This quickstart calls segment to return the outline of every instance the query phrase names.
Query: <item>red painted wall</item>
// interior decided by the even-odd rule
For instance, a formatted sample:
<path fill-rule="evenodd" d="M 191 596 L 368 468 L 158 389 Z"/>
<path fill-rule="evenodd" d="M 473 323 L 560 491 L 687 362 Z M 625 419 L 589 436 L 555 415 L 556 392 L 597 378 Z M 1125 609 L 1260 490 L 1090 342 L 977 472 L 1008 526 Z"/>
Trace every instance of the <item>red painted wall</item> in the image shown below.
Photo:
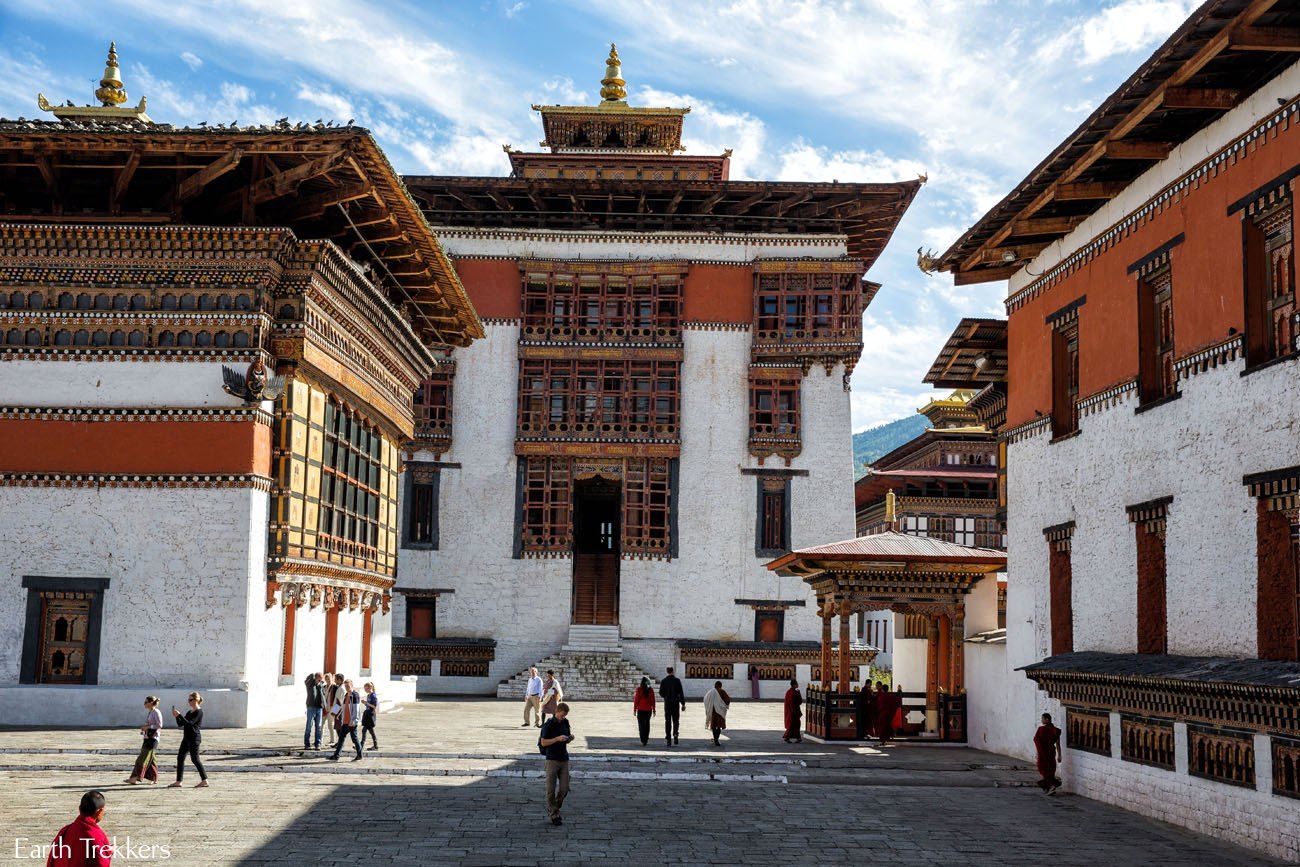
<path fill-rule="evenodd" d="M 753 268 L 749 265 L 714 265 L 692 264 L 686 278 L 684 288 L 684 319 L 688 321 L 723 322 L 750 322 L 753 317 Z"/>
<path fill-rule="evenodd" d="M 503 260 L 457 259 L 454 263 L 457 272 L 480 318 L 517 318 L 521 316 L 522 280 L 518 262 L 514 260 Z"/>
<path fill-rule="evenodd" d="M 252 422 L 211 421 L 113 421 L 91 422 L 35 419 L 0 419 L 0 471 L 40 473 L 169 474 L 271 474 L 271 436 L 269 426 Z"/>
<path fill-rule="evenodd" d="M 1186 239 L 1170 252 L 1173 284 L 1176 356 L 1180 358 L 1229 338 L 1229 329 L 1242 330 L 1244 319 L 1242 241 L 1242 213 L 1226 214 L 1228 206 L 1300 164 L 1300 128 L 1294 126 L 1268 134 L 1214 176 L 1201 178 L 1200 184 L 1083 265 L 1008 315 L 1009 384 L 1007 427 L 1013 427 L 1051 412 L 1051 331 L 1044 318 L 1084 294 L 1088 301 L 1079 309 L 1080 397 L 1086 397 L 1138 376 L 1137 277 L 1127 273 L 1127 268 L 1181 233 Z"/>

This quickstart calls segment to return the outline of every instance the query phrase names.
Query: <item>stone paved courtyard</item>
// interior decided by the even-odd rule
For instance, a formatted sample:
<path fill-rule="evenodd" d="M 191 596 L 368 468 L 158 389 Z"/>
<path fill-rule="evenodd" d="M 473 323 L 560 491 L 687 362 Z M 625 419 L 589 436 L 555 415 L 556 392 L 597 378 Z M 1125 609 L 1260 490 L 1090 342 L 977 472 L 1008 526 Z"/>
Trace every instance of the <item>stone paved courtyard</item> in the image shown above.
<path fill-rule="evenodd" d="M 1278 863 L 1238 848 L 1070 794 L 1047 798 L 1032 786 L 1033 770 L 1011 759 L 962 748 L 904 745 L 882 750 L 860 746 L 784 745 L 779 736 L 779 704 L 736 703 L 730 716 L 730 737 L 716 750 L 704 733 L 699 703 L 687 706 L 681 747 L 637 743 L 630 704 L 574 704 L 573 790 L 561 829 L 546 823 L 534 729 L 522 729 L 516 702 L 427 700 L 380 717 L 380 750 L 358 763 L 329 763 L 318 753 L 302 754 L 300 725 L 207 732 L 204 747 L 212 788 L 194 791 L 192 768 L 184 790 L 168 790 L 179 736 L 169 731 L 163 743 L 163 781 L 156 787 L 122 785 L 139 741 L 131 730 L 0 731 L 0 862 L 35 863 L 24 846 L 46 842 L 73 815 L 81 791 L 97 786 L 108 796 L 107 831 L 132 846 L 114 864 L 169 860 L 178 864 L 307 863 L 566 863 L 614 859 L 636 863 L 807 863 L 1119 865 L 1237 865 Z"/>

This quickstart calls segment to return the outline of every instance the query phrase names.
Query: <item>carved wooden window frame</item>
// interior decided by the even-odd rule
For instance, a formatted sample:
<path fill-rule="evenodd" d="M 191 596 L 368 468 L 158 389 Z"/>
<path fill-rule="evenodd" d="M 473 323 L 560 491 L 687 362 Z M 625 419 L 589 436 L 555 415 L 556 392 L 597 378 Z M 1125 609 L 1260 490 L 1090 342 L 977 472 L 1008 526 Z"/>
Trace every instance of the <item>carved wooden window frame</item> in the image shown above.
<path fill-rule="evenodd" d="M 782 555 L 789 551 L 791 546 L 791 479 L 787 476 L 759 476 L 756 480 L 757 486 L 755 555 L 759 557 L 774 557 Z"/>
<path fill-rule="evenodd" d="M 759 458 L 780 454 L 788 460 L 798 455 L 802 449 L 802 371 L 796 368 L 757 368 L 749 370 L 749 452 Z"/>
<path fill-rule="evenodd" d="M 1244 289 L 1246 312 L 1245 347 L 1248 368 L 1295 354 L 1297 350 L 1297 299 L 1294 254 L 1294 209 L 1289 187 L 1283 186 L 1246 209 L 1243 218 L 1243 253 L 1246 264 Z"/>
<path fill-rule="evenodd" d="M 679 361 L 648 359 L 521 358 L 518 385 L 517 437 L 522 440 L 675 440 L 680 434 L 681 385 Z"/>
<path fill-rule="evenodd" d="M 439 550 L 439 515 L 441 471 L 439 467 L 425 462 L 407 462 L 404 481 L 402 523 L 402 547 L 406 549 L 423 550 Z"/>
<path fill-rule="evenodd" d="M 1171 398 L 1178 393 L 1178 377 L 1174 367 L 1175 350 L 1173 279 L 1172 270 L 1166 257 L 1158 268 L 1142 274 L 1138 280 L 1139 372 L 1139 402 L 1146 404 Z"/>
<path fill-rule="evenodd" d="M 333 400 L 326 401 L 321 475 L 319 536 L 322 546 L 346 553 L 355 553 L 378 562 L 385 467 L 383 463 L 383 434 L 360 414 Z"/>
<path fill-rule="evenodd" d="M 666 458 L 630 458 L 625 460 L 622 496 L 621 556 L 626 557 L 667 558 L 673 556 L 673 460 Z"/>
<path fill-rule="evenodd" d="M 571 460 L 565 457 L 547 456 L 520 457 L 521 551 L 524 556 L 568 556 L 572 550 L 573 534 L 572 521 L 573 489 Z"/>
<path fill-rule="evenodd" d="M 612 267 L 607 270 L 572 272 L 559 268 L 547 271 L 526 270 L 523 278 L 521 340 L 591 343 L 613 342 L 662 343 L 680 341 L 684 283 L 684 273 L 614 273 L 625 269 Z"/>
<path fill-rule="evenodd" d="M 35 576 L 23 576 L 21 584 L 28 592 L 19 677 L 20 684 L 69 684 L 94 685 L 98 683 L 98 669 L 102 643 L 103 597 L 110 584 L 110 578 L 70 578 Z M 83 647 L 80 681 L 60 677 L 50 681 L 44 662 L 54 637 L 45 633 L 46 606 L 65 599 L 86 603 L 84 640 L 76 642 Z"/>
<path fill-rule="evenodd" d="M 414 438 L 418 445 L 431 445 L 439 454 L 451 445 L 453 427 L 453 409 L 455 362 L 441 359 L 432 373 L 418 387 L 413 396 Z"/>
<path fill-rule="evenodd" d="M 761 343 L 799 343 L 810 342 L 853 343 L 861 341 L 862 284 L 860 273 L 828 271 L 796 272 L 760 272 L 755 274 L 753 318 L 755 341 Z"/>

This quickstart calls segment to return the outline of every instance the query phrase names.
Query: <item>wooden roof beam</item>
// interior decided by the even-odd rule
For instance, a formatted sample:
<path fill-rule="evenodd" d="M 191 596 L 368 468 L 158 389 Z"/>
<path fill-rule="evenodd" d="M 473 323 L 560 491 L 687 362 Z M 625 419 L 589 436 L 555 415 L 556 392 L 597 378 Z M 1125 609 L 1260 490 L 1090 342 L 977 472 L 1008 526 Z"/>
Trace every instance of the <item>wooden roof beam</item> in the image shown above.
<path fill-rule="evenodd" d="M 351 183 L 311 196 L 304 197 L 298 200 L 293 208 L 285 215 L 286 219 L 293 220 L 319 216 L 329 207 L 373 195 L 373 188 L 367 183 Z"/>
<path fill-rule="evenodd" d="M 1007 264 L 1031 259 L 1055 241 L 1041 241 L 1017 243 L 1012 246 L 989 248 L 982 251 L 981 258 L 982 264 Z M 1007 258 L 1008 254 L 1012 258 Z"/>
<path fill-rule="evenodd" d="M 1129 184 L 1125 182 L 1077 182 L 1057 185 L 1054 189 L 1054 200 L 1059 201 L 1107 200 L 1119 195 Z"/>
<path fill-rule="evenodd" d="M 684 196 L 684 190 L 682 187 L 678 187 L 667 207 L 665 213 L 671 215 L 675 213 Z"/>
<path fill-rule="evenodd" d="M 1164 142 L 1116 140 L 1106 142 L 1104 150 L 1104 158 L 1114 160 L 1148 160 L 1157 161 L 1166 158 L 1174 147 L 1174 143 Z"/>
<path fill-rule="evenodd" d="M 110 210 L 115 213 L 120 212 L 121 202 L 126 190 L 139 166 L 143 153 L 142 149 L 136 148 L 130 154 L 124 167 L 117 172 L 114 182 L 110 204 Z"/>
<path fill-rule="evenodd" d="M 1271 27 L 1248 26 L 1237 28 L 1230 38 L 1228 47 L 1233 50 L 1280 52 L 1300 52 L 1300 27 Z"/>
<path fill-rule="evenodd" d="M 1010 237 L 1055 234 L 1066 234 L 1071 231 L 1086 219 L 1085 214 L 1065 217 L 1052 217 L 1021 219 L 1014 221 Z"/>
<path fill-rule="evenodd" d="M 989 282 L 1008 279 L 1021 269 L 1022 265 L 1014 264 L 1003 267 L 958 272 L 954 276 L 954 284 L 959 286 Z"/>
<path fill-rule="evenodd" d="M 347 151 L 339 151 L 328 155 L 305 162 L 258 181 L 251 190 L 251 199 L 254 206 L 295 192 L 301 184 L 310 179 L 328 173 L 347 157 Z"/>
<path fill-rule="evenodd" d="M 175 201 L 180 204 L 196 196 L 210 183 L 238 166 L 244 154 L 241 149 L 233 149 L 204 168 L 181 181 L 177 191 Z"/>
<path fill-rule="evenodd" d="M 725 191 L 718 191 L 711 195 L 703 201 L 697 209 L 697 213 L 704 214 L 711 214 L 713 207 L 725 197 Z"/>
<path fill-rule="evenodd" d="M 1241 90 L 1230 88 L 1172 87 L 1165 89 L 1162 107 L 1169 109 L 1197 109 L 1228 110 L 1234 107 L 1241 101 L 1243 94 Z"/>
<path fill-rule="evenodd" d="M 496 203 L 501 210 L 506 211 L 514 211 L 514 206 L 504 196 L 494 189 L 488 188 L 487 193 L 490 198 Z"/>

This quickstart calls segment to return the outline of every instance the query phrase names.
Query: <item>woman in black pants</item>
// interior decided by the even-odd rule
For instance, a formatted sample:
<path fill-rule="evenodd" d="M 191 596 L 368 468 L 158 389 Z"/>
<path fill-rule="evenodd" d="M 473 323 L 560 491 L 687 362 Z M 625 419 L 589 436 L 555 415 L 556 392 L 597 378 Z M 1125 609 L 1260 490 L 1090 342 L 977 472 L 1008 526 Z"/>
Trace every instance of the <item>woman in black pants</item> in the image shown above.
<path fill-rule="evenodd" d="M 195 787 L 208 787 L 207 776 L 199 757 L 201 742 L 201 728 L 203 716 L 201 695 L 197 692 L 190 692 L 188 702 L 190 710 L 182 716 L 174 705 L 171 710 L 178 726 L 184 730 L 177 758 L 176 781 L 169 788 L 182 787 L 185 760 L 188 755 L 200 775 L 200 781 Z"/>

